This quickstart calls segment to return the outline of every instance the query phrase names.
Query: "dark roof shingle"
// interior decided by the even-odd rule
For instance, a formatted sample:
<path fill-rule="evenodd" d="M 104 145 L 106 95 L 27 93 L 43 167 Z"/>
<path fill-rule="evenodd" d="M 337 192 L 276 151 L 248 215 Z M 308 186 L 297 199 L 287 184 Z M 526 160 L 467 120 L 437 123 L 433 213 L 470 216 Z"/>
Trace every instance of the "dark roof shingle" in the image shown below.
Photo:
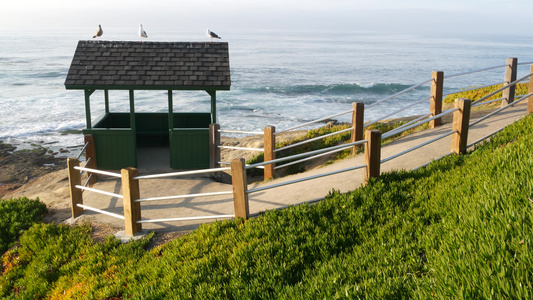
<path fill-rule="evenodd" d="M 114 41 L 79 41 L 65 83 L 66 89 L 83 89 L 87 88 L 104 89 L 208 89 L 229 90 L 231 83 L 230 77 L 229 54 L 228 43 L 182 42 L 148 42 Z"/>

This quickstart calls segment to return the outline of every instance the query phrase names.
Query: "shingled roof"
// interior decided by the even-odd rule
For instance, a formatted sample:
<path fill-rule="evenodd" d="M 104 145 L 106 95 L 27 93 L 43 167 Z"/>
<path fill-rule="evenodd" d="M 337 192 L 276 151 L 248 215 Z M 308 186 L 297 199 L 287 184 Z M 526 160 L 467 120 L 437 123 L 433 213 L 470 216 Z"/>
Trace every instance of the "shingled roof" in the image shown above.
<path fill-rule="evenodd" d="M 142 42 L 120 41 L 79 41 L 65 83 L 66 89 L 154 89 L 165 90 L 196 89 L 229 90 L 231 84 L 230 73 L 228 43 L 182 42 Z"/>

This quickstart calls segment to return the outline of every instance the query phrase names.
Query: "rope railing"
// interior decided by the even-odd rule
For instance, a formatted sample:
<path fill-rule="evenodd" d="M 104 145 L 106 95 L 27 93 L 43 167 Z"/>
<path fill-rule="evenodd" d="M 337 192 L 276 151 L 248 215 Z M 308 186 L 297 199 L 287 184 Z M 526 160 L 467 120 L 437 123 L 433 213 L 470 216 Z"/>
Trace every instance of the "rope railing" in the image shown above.
<path fill-rule="evenodd" d="M 81 152 L 77 155 L 76 159 L 78 159 L 79 160 L 81 156 L 82 156 L 89 144 L 89 142 L 87 142 L 84 146 L 80 151 Z"/>
<path fill-rule="evenodd" d="M 365 124 L 365 128 L 366 127 L 370 126 L 378 122 L 394 115 L 398 113 L 408 109 L 417 105 L 419 105 L 431 99 L 431 97 L 428 97 L 426 98 L 411 104 L 407 106 L 382 117 L 367 124 Z"/>
<path fill-rule="evenodd" d="M 299 158 L 318 154 L 326 152 L 345 147 L 359 145 L 363 144 L 367 142 L 367 140 L 360 140 L 360 141 L 334 146 L 322 149 L 311 151 L 304 153 L 298 154 L 291 156 L 280 158 L 273 160 L 268 161 L 266 162 L 262 162 L 251 165 L 246 166 L 245 169 L 250 169 L 271 164 L 275 164 L 286 161 Z"/>
<path fill-rule="evenodd" d="M 217 168 L 207 169 L 188 171 L 178 172 L 166 173 L 149 175 L 137 176 L 133 178 L 138 180 L 141 179 L 150 179 L 159 178 L 170 177 L 179 176 L 192 175 L 199 174 L 212 173 L 226 171 L 230 170 L 232 168 L 226 167 L 224 168 Z"/>
<path fill-rule="evenodd" d="M 121 178 L 121 175 L 122 174 L 105 171 L 94 169 L 87 168 L 83 167 L 74 167 L 74 169 L 82 171 L 85 171 L 89 173 L 93 173 L 110 176 L 114 177 Z"/>
<path fill-rule="evenodd" d="M 228 195 L 233 194 L 233 191 L 226 191 L 222 192 L 217 192 L 205 193 L 191 194 L 172 196 L 165 196 L 159 197 L 145 198 L 137 199 L 133 202 L 142 202 L 155 201 L 170 200 L 186 198 L 200 197 L 213 196 L 224 195 Z"/>
<path fill-rule="evenodd" d="M 529 78 L 533 73 L 529 73 L 529 74 L 516 80 L 512 82 L 507 85 L 505 85 L 501 88 L 471 103 L 474 104 L 475 104 L 483 101 L 506 89 L 517 84 L 518 83 L 524 80 Z"/>
<path fill-rule="evenodd" d="M 402 130 L 402 129 L 407 127 L 413 124 L 431 116 L 433 114 L 425 114 L 427 115 L 422 115 L 417 118 L 410 121 L 405 124 L 404 124 L 393 129 L 391 130 L 397 131 Z"/>
<path fill-rule="evenodd" d="M 435 138 L 408 149 L 404 151 L 400 152 L 385 159 L 381 160 L 381 163 L 384 163 L 403 155 L 413 151 L 427 145 L 432 143 L 449 136 L 450 135 L 456 133 L 456 132 L 457 131 L 453 130 L 452 131 L 444 133 L 445 134 L 440 135 Z"/>
<path fill-rule="evenodd" d="M 303 162 L 311 160 L 324 156 L 328 155 L 342 151 L 352 148 L 352 146 L 347 146 L 349 147 L 341 148 L 329 152 L 325 152 L 321 154 L 309 157 L 299 160 L 281 165 L 277 166 L 274 168 L 275 170 L 286 167 Z"/>
<path fill-rule="evenodd" d="M 410 91 L 433 81 L 433 79 L 429 79 L 431 80 L 428 80 L 418 84 L 416 84 L 410 87 L 392 95 L 383 99 L 379 100 L 376 102 L 372 104 L 365 107 L 365 110 L 377 105 L 383 102 L 391 99 Z"/>
<path fill-rule="evenodd" d="M 469 71 L 462 73 L 454 74 L 446 76 L 443 77 L 446 79 L 462 76 L 480 72 L 482 72 L 499 68 L 502 68 L 507 66 L 505 63 L 504 65 L 500 65 L 486 68 L 477 70 Z"/>
<path fill-rule="evenodd" d="M 312 121 L 296 126 L 274 133 L 277 134 L 275 135 L 290 131 L 307 126 L 311 125 L 315 123 L 321 122 L 326 120 L 353 112 L 353 109 L 333 115 Z"/>
<path fill-rule="evenodd" d="M 274 152 L 278 152 L 284 150 L 299 146 L 318 140 L 332 136 L 353 130 L 353 127 L 352 127 L 345 129 L 341 130 L 331 133 L 324 135 L 323 135 L 296 143 L 292 144 L 279 148 L 275 149 Z"/>
<path fill-rule="evenodd" d="M 229 133 L 244 134 L 248 134 L 261 135 L 265 133 L 263 132 L 256 131 L 258 132 L 252 131 L 247 131 L 229 130 L 223 130 L 221 129 L 217 131 L 221 133 Z"/>
<path fill-rule="evenodd" d="M 472 127 L 485 120 L 496 114 L 509 108 L 512 107 L 517 104 L 526 99 L 530 96 L 533 95 L 533 93 L 531 93 L 507 105 L 496 110 L 489 114 L 488 114 L 469 124 L 469 127 Z"/>
<path fill-rule="evenodd" d="M 468 145 L 467 144 L 467 148 L 470 148 L 475 145 L 485 140 L 502 131 L 503 131 L 504 128 L 501 128 L 479 139 Z"/>
<path fill-rule="evenodd" d="M 264 152 L 264 149 L 262 148 L 250 148 L 246 147 L 230 146 L 218 146 L 218 148 L 223 149 L 241 150 L 250 151 L 255 151 Z"/>
<path fill-rule="evenodd" d="M 249 194 L 274 188 L 283 186 L 302 182 L 327 176 L 333 175 L 350 171 L 363 168 L 366 167 L 366 163 L 365 165 L 361 165 L 344 169 L 325 173 L 294 180 L 289 181 L 271 185 L 263 187 L 252 189 L 245 192 Z"/>
<path fill-rule="evenodd" d="M 490 104 L 496 102 L 503 101 L 501 100 L 506 99 L 502 97 L 502 98 L 495 99 L 487 101 L 482 102 L 472 105 L 472 107 L 476 107 L 478 106 Z"/>
<path fill-rule="evenodd" d="M 136 221 L 136 223 L 140 224 L 145 223 L 157 223 L 166 222 L 187 221 L 197 220 L 212 219 L 234 218 L 236 216 L 233 214 L 231 215 L 216 215 L 212 216 L 192 217 L 175 218 L 159 219 L 148 219 Z"/>
<path fill-rule="evenodd" d="M 504 84 L 506 82 L 496 82 L 498 83 L 493 83 L 481 86 L 478 86 L 465 89 L 461 89 L 461 90 L 448 93 L 443 95 L 443 98 L 447 97 L 447 96 L 464 92 L 466 92 L 470 91 L 484 88 L 489 87 L 496 85 Z"/>
<path fill-rule="evenodd" d="M 125 218 L 124 216 L 114 213 L 99 209 L 81 204 L 77 204 L 77 206 L 83 208 L 83 209 L 92 211 L 107 215 L 112 217 L 124 220 Z"/>
<path fill-rule="evenodd" d="M 443 112 L 442 113 L 422 121 L 420 121 L 416 123 L 409 126 L 405 127 L 400 130 L 392 130 L 383 134 L 382 138 L 384 139 L 401 133 L 405 131 L 421 125 L 428 122 L 441 117 L 447 115 L 456 111 L 460 109 L 458 108 L 453 108 L 455 109 L 450 109 Z"/>
<path fill-rule="evenodd" d="M 83 186 L 79 185 L 76 185 L 75 187 L 82 190 L 86 190 L 97 193 L 114 197 L 121 199 L 125 198 L 124 197 L 123 195 L 109 192 L 104 191 L 93 188 Z"/>

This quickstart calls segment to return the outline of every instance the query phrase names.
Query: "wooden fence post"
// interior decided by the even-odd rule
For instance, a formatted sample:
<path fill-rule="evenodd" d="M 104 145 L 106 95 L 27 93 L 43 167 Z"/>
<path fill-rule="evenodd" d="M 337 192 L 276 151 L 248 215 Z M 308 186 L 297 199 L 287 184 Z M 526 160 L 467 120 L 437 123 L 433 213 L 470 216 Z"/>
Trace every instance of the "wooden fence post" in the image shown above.
<path fill-rule="evenodd" d="M 533 96 L 529 96 L 529 98 L 527 101 L 527 113 L 529 114 L 533 112 Z M 533 76 L 529 76 L 529 88 L 527 92 L 529 94 L 533 93 Z M 529 73 L 533 73 L 533 65 L 531 65 L 530 68 Z"/>
<path fill-rule="evenodd" d="M 242 218 L 246 220 L 249 214 L 249 204 L 247 190 L 247 177 L 245 167 L 245 160 L 241 158 L 242 159 L 234 159 L 231 163 L 232 185 L 233 189 L 234 201 L 234 209 L 236 218 Z"/>
<path fill-rule="evenodd" d="M 516 80 L 517 74 L 517 58 L 508 58 L 506 61 L 506 67 L 505 72 L 504 85 L 508 84 Z M 502 91 L 502 95 L 503 99 L 502 100 L 501 107 L 505 107 L 514 101 L 516 85 L 512 86 Z"/>
<path fill-rule="evenodd" d="M 442 71 L 432 71 L 431 95 L 430 110 L 431 116 L 435 116 L 441 114 L 442 112 L 443 91 L 443 87 L 444 75 Z M 438 118 L 431 121 L 430 120 L 429 127 L 434 128 L 442 124 L 442 118 Z"/>
<path fill-rule="evenodd" d="M 381 153 L 381 132 L 378 130 L 367 130 L 365 133 L 365 139 L 369 141 L 365 145 L 365 161 L 366 167 L 364 181 L 366 185 L 368 182 L 369 178 L 373 177 L 377 177 L 380 175 Z"/>
<path fill-rule="evenodd" d="M 71 204 L 71 210 L 72 218 L 75 218 L 79 216 L 83 213 L 83 208 L 76 205 L 83 204 L 82 190 L 76 188 L 76 185 L 81 185 L 81 178 L 80 171 L 73 168 L 79 166 L 79 160 L 75 158 L 68 158 L 67 160 L 68 174 L 70 194 Z"/>
<path fill-rule="evenodd" d="M 220 125 L 218 124 L 210 124 L 209 127 L 209 136 L 210 158 L 210 168 L 217 168 L 219 167 L 220 157 L 220 134 L 219 129 L 220 131 Z"/>
<path fill-rule="evenodd" d="M 140 203 L 134 201 L 140 198 L 139 183 L 138 179 L 134 179 L 138 174 L 138 170 L 135 168 L 126 168 L 121 170 L 124 215 L 125 219 L 125 230 L 126 234 L 132 236 L 142 230 L 142 224 L 136 222 L 141 220 L 141 210 Z"/>
<path fill-rule="evenodd" d="M 264 129 L 264 162 L 270 161 L 275 159 L 275 152 L 274 154 L 275 146 L 275 126 L 266 126 Z M 275 177 L 275 169 L 274 171 L 275 164 L 264 165 L 264 180 L 271 179 Z"/>
<path fill-rule="evenodd" d="M 85 167 L 93 169 L 97 169 L 96 153 L 95 146 L 94 138 L 92 134 L 88 134 L 84 135 L 84 140 L 85 144 L 89 143 L 86 149 L 85 148 L 85 153 L 86 161 L 89 161 L 88 162 Z M 87 185 L 92 186 L 96 183 L 98 179 L 98 175 L 95 173 L 87 173 L 90 178 L 90 179 Z"/>
<path fill-rule="evenodd" d="M 352 105 L 353 110 L 352 115 L 352 126 L 353 128 L 351 134 L 351 141 L 352 143 L 363 139 L 364 119 L 364 103 L 353 102 Z M 352 146 L 352 155 L 355 155 L 357 149 L 361 146 Z"/>
<path fill-rule="evenodd" d="M 468 135 L 469 124 L 471 107 L 471 99 L 455 99 L 455 108 L 459 108 L 459 110 L 455 111 L 453 117 L 453 129 L 455 132 L 452 137 L 451 151 L 457 154 L 463 154 L 466 152 Z"/>

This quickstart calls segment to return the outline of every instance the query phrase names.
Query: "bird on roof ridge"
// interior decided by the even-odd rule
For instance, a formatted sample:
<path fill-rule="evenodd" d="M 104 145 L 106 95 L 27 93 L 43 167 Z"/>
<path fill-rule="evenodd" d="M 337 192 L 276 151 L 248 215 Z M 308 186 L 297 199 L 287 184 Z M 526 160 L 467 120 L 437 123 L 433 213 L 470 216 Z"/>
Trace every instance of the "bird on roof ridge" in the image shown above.
<path fill-rule="evenodd" d="M 143 38 L 147 38 L 148 36 L 146 32 L 146 30 L 145 32 L 142 26 L 142 24 L 139 24 L 139 29 L 138 33 L 140 38 L 141 38 L 141 42 Z"/>
<path fill-rule="evenodd" d="M 206 35 L 210 38 L 210 42 L 212 42 L 213 38 L 217 39 L 221 39 L 221 37 L 220 37 L 215 33 L 211 31 L 210 31 L 209 27 L 206 31 Z"/>
<path fill-rule="evenodd" d="M 96 38 L 102 36 L 103 32 L 103 31 L 100 24 L 99 23 L 98 28 L 95 33 L 93 37 L 94 38 Z"/>

